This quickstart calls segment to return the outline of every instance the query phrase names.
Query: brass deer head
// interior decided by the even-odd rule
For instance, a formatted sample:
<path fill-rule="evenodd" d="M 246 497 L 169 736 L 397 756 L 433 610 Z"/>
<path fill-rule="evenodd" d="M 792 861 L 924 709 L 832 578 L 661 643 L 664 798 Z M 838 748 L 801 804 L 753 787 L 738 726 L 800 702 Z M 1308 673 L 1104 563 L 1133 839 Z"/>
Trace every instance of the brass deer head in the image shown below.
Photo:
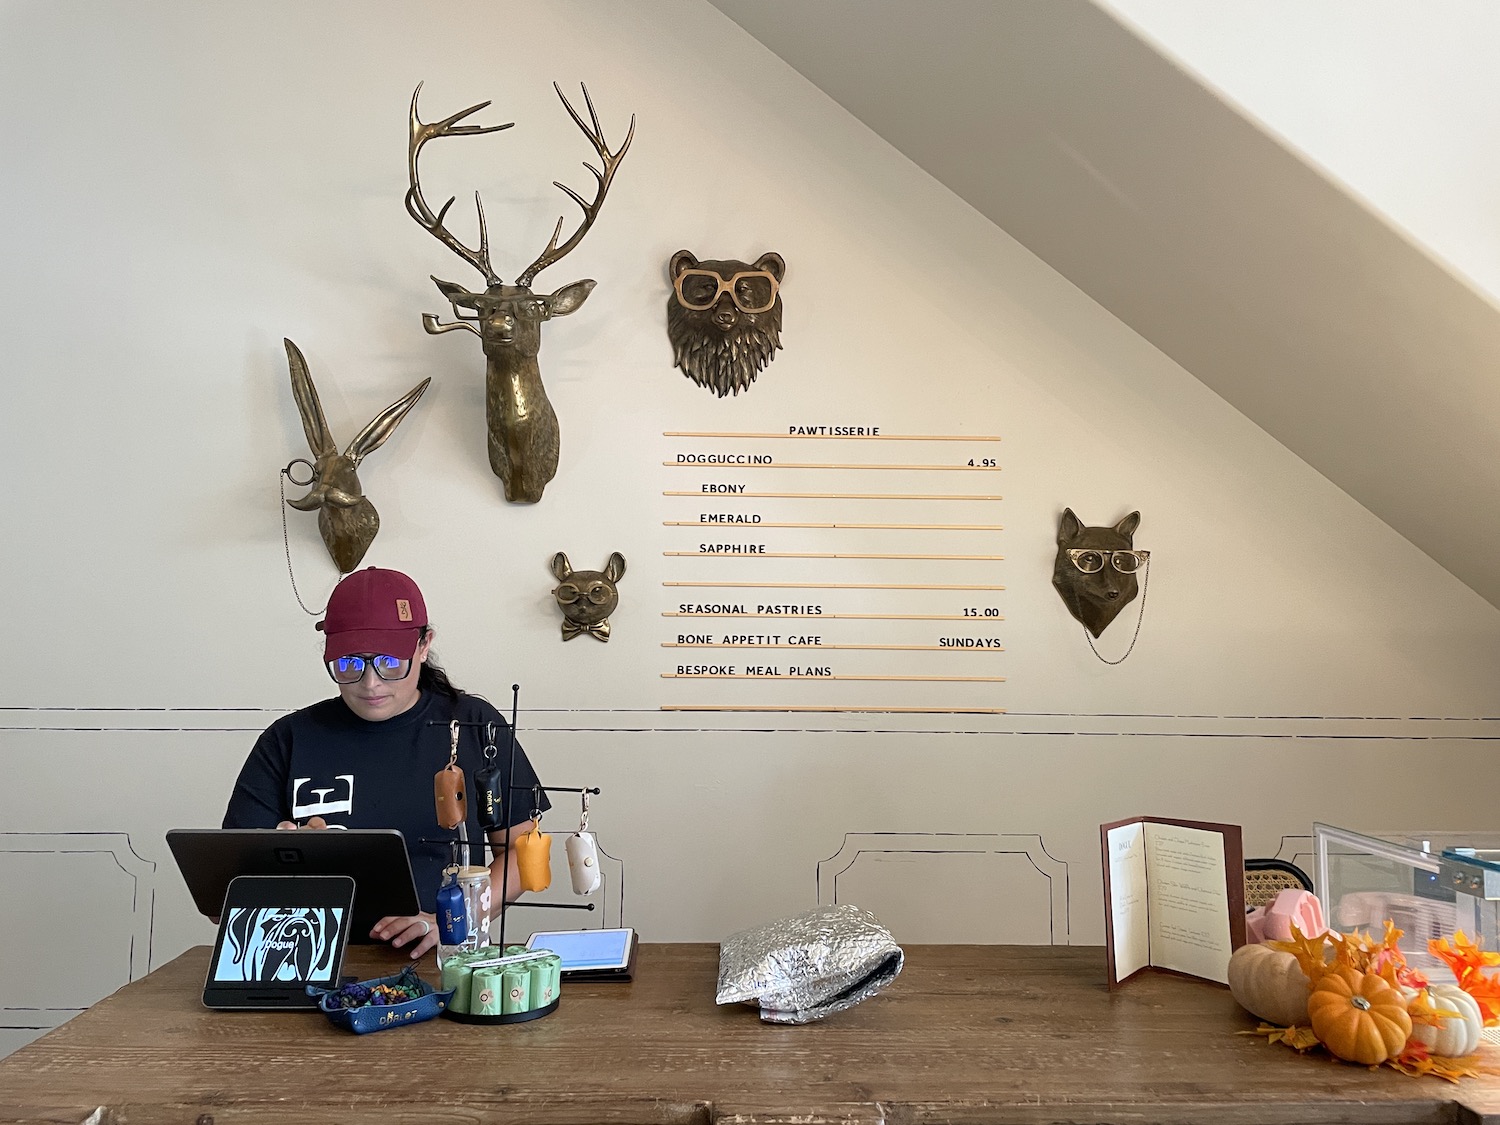
<path fill-rule="evenodd" d="M 320 534 L 341 575 L 354 572 L 377 533 L 380 521 L 376 509 L 364 495 L 356 471 L 365 456 L 382 446 L 431 383 L 427 378 L 381 412 L 355 437 L 344 452 L 340 453 L 326 419 L 303 354 L 290 339 L 285 339 L 292 389 L 314 461 L 309 493 L 300 498 L 287 500 L 287 505 L 301 511 L 317 511 Z"/>
<path fill-rule="evenodd" d="M 475 197 L 479 223 L 478 248 L 464 245 L 443 224 L 454 197 L 434 213 L 424 200 L 418 176 L 418 156 L 423 145 L 434 138 L 483 134 L 510 128 L 515 123 L 487 126 L 458 124 L 491 104 L 488 100 L 433 123 L 422 123 L 418 114 L 419 83 L 411 102 L 406 209 L 416 222 L 483 275 L 487 288 L 477 294 L 455 283 L 431 278 L 452 306 L 455 322 L 442 323 L 434 314 L 423 314 L 424 329 L 433 335 L 461 328 L 480 336 L 486 360 L 486 405 L 489 459 L 493 471 L 502 480 L 507 501 L 535 503 L 557 470 L 560 442 L 558 421 L 542 382 L 537 359 L 543 321 L 575 312 L 597 284 L 585 278 L 550 293 L 534 293 L 531 286 L 537 274 L 576 248 L 595 221 L 619 165 L 633 140 L 635 117 L 619 150 L 611 152 L 585 86 L 582 93 L 590 120 L 587 124 L 554 83 L 564 107 L 597 153 L 602 168 L 584 162 L 598 183 L 591 202 L 564 184 L 554 183 L 583 210 L 582 222 L 565 242 L 559 243 L 563 222 L 561 216 L 545 249 L 511 284 L 506 284 L 491 267 L 484 211 L 478 192 Z"/>

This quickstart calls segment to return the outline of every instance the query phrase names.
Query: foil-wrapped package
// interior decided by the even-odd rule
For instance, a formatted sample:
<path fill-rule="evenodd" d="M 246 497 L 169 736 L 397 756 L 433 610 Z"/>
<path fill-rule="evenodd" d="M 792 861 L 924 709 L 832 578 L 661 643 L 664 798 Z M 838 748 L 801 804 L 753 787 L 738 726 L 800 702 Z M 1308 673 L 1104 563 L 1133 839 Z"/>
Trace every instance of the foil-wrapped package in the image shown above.
<path fill-rule="evenodd" d="M 791 1024 L 809 1023 L 853 1006 L 885 988 L 900 972 L 905 956 L 887 929 L 868 911 L 849 904 L 825 906 L 728 936 L 721 944 L 716 1003 L 758 1002 L 762 1021 Z"/>

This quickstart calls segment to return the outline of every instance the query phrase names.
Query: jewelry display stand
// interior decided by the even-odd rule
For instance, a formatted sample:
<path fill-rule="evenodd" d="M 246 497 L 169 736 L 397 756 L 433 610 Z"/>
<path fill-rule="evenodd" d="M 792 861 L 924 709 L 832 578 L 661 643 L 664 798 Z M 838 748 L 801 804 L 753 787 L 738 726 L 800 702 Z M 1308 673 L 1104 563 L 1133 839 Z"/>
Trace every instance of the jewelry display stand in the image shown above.
<path fill-rule="evenodd" d="M 570 910 L 595 911 L 595 903 L 529 902 L 508 902 L 509 861 L 502 866 L 499 914 L 491 923 L 490 946 L 504 957 L 507 913 L 515 907 L 537 907 Z M 460 1022 L 483 1024 L 508 1024 L 525 1022 L 547 1016 L 558 1008 L 560 995 L 549 1004 L 522 1012 L 489 1015 L 455 1012 L 449 1007 L 442 1012 L 444 1016 Z M 501 807 L 505 821 L 511 820 L 511 798 L 513 790 L 510 780 L 514 775 L 519 684 L 512 686 L 513 699 L 507 768 L 501 779 Z M 599 795 L 600 788 L 549 786 L 538 784 L 528 787 L 532 795 L 532 809 L 540 811 L 541 793 L 575 793 L 583 795 Z M 421 841 L 425 843 L 442 843 L 467 850 L 473 846 L 467 839 L 467 821 L 459 823 L 457 837 Z M 448 727 L 493 728 L 493 722 L 453 722 L 432 721 L 427 725 Z M 494 852 L 495 848 L 486 832 L 479 843 L 482 855 Z M 505 832 L 505 848 L 508 853 L 511 843 L 510 834 L 514 825 L 508 824 L 502 829 L 492 830 Z M 493 930 L 496 919 L 499 924 L 498 937 Z"/>

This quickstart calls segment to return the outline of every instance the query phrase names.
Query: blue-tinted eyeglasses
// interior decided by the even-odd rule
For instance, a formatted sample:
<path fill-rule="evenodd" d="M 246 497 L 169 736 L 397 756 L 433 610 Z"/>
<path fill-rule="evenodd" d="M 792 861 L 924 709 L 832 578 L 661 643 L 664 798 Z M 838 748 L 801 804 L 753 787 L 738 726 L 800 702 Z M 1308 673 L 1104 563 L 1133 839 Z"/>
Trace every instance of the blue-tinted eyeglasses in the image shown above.
<path fill-rule="evenodd" d="M 367 667 L 373 667 L 378 678 L 387 681 L 398 681 L 406 678 L 411 673 L 412 659 L 399 659 L 392 656 L 380 654 L 354 654 L 327 661 L 326 666 L 332 679 L 338 684 L 351 684 L 359 682 L 364 676 Z"/>

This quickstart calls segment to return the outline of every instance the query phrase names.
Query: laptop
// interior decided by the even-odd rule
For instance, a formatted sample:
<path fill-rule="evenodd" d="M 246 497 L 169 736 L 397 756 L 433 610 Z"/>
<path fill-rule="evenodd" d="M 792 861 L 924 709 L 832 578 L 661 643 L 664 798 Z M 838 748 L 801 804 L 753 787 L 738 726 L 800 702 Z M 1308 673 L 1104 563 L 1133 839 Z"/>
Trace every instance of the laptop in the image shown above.
<path fill-rule="evenodd" d="M 165 837 L 198 910 L 207 917 L 219 917 L 229 883 L 240 875 L 342 875 L 352 877 L 356 887 L 349 941 L 370 944 L 370 930 L 382 917 L 418 914 L 419 901 L 403 836 L 399 831 L 390 829 L 310 830 L 264 829 L 172 829 Z"/>
<path fill-rule="evenodd" d="M 231 880 L 221 907 L 220 921 L 201 1000 L 206 1007 L 225 1010 L 307 1009 L 317 1007 L 317 999 L 307 993 L 307 985 L 330 989 L 338 987 L 343 958 L 350 931 L 356 882 L 350 876 L 240 876 Z"/>

